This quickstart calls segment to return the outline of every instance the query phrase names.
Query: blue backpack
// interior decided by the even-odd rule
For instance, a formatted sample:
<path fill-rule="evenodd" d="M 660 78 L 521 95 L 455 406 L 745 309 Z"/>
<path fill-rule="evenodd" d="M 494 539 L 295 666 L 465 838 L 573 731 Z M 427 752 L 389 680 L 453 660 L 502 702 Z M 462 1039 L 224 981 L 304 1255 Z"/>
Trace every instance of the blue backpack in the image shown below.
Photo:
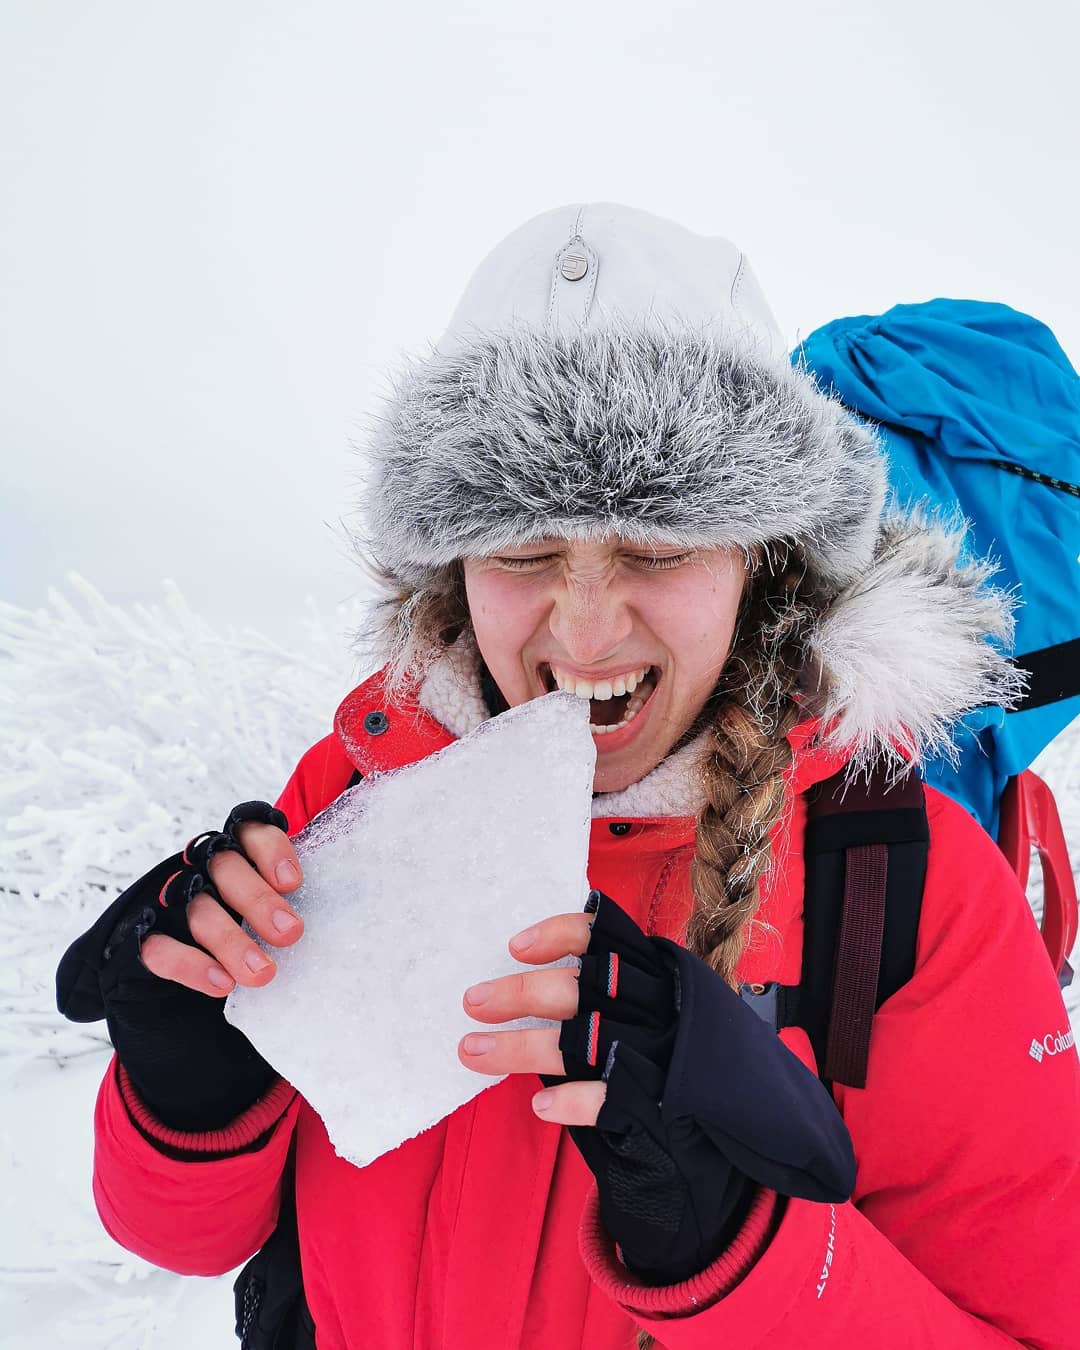
<path fill-rule="evenodd" d="M 1040 850 L 1046 882 L 1046 908 L 1043 933 L 1059 968 L 1076 930 L 1075 886 L 1052 796 L 1028 768 L 1038 754 L 1080 711 L 1080 379 L 1047 326 L 1002 304 L 937 298 L 926 303 L 895 306 L 882 315 L 838 319 L 814 331 L 792 355 L 849 408 L 877 425 L 889 459 L 890 486 L 899 503 L 961 512 L 971 523 L 970 548 L 999 562 L 997 583 L 1018 593 L 1015 662 L 1029 674 L 1029 692 L 1015 711 L 985 706 L 968 715 L 958 729 L 959 764 L 938 757 L 924 764 L 925 780 L 960 801 L 1000 843 L 1025 882 L 1032 843 Z M 1051 942 L 1045 923 L 1061 928 Z"/>

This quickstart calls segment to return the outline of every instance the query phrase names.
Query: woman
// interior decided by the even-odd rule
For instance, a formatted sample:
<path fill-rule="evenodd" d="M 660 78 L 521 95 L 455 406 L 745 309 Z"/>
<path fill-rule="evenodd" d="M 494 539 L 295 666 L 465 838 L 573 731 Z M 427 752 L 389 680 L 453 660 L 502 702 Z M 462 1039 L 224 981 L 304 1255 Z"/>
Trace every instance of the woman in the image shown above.
<path fill-rule="evenodd" d="M 551 211 L 518 229 L 481 265 L 437 350 L 402 379 L 376 431 L 365 547 L 390 581 L 388 665 L 344 700 L 331 735 L 306 754 L 277 803 L 293 833 L 360 775 L 416 761 L 500 711 L 561 687 L 589 699 L 597 753 L 588 914 L 552 916 L 509 945 L 523 963 L 580 955 L 581 967 L 485 981 L 463 993 L 479 1029 L 458 1047 L 467 1067 L 507 1078 L 422 1135 L 360 1170 L 335 1157 L 319 1118 L 220 1016 L 221 998 L 234 984 L 265 985 L 275 968 L 235 922 L 241 915 L 273 947 L 301 940 L 303 923 L 283 898 L 301 879 L 282 815 L 250 803 L 123 895 L 60 967 L 61 1004 L 71 1016 L 107 1015 L 117 1054 L 98 1097 L 95 1195 L 105 1226 L 123 1244 L 169 1269 L 209 1275 L 238 1265 L 268 1238 L 293 1168 L 304 1285 L 320 1348 L 574 1346 L 615 1350 L 652 1337 L 675 1350 L 718 1345 L 1061 1346 L 1079 1343 L 1072 1309 L 1080 1259 L 1080 1072 L 1073 1052 L 1033 1059 L 1031 1040 L 1067 1029 L 1060 996 L 1022 894 L 994 844 L 955 803 L 927 791 L 930 845 L 914 972 L 875 1017 L 865 1089 L 820 1086 L 809 1039 L 795 1027 L 776 1036 L 732 992 L 740 983 L 799 983 L 807 791 L 837 775 L 939 746 L 961 710 L 1014 694 L 1011 670 L 982 640 L 1009 628 L 984 566 L 958 562 L 960 539 L 923 520 L 882 515 L 885 473 L 873 436 L 789 364 L 763 297 L 738 250 L 633 210 L 604 206 Z M 562 1022 L 554 1031 L 498 1031 L 500 1023 L 530 1013 Z"/>

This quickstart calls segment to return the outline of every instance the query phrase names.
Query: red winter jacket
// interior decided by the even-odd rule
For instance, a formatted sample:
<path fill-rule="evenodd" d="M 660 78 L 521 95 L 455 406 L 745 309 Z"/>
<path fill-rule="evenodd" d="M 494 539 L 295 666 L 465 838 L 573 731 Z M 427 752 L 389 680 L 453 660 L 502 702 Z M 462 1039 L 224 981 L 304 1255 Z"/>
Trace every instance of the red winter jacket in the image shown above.
<path fill-rule="evenodd" d="M 223 1273 L 251 1256 L 273 1230 L 285 1157 L 295 1135 L 298 1218 L 305 1286 L 321 1350 L 493 1350 L 519 1346 L 550 1350 L 632 1350 L 636 1328 L 646 1328 L 669 1350 L 766 1347 L 916 1347 L 1080 1347 L 1080 1072 L 1060 994 L 1025 898 L 995 845 L 959 805 L 928 790 L 931 847 L 914 976 L 875 1018 L 866 1089 L 837 1088 L 837 1099 L 854 1141 L 859 1173 L 853 1202 L 835 1207 L 761 1193 L 739 1238 L 714 1266 L 682 1285 L 647 1289 L 628 1276 L 597 1220 L 593 1180 L 564 1128 L 538 1120 L 529 1107 L 537 1080 L 516 1075 L 486 1090 L 428 1131 L 361 1170 L 335 1156 L 318 1115 L 284 1082 L 230 1127 L 213 1135 L 181 1135 L 154 1121 L 114 1062 L 105 1076 L 96 1111 L 95 1199 L 105 1227 L 125 1247 L 166 1268 L 189 1274 Z M 355 767 L 365 773 L 411 763 L 452 738 L 426 714 L 387 705 L 378 676 L 352 693 L 339 710 L 335 732 L 305 754 L 279 801 L 296 830 L 342 791 Z M 694 821 L 667 818 L 593 824 L 588 877 L 653 933 L 679 935 L 687 913 Z M 837 770 L 838 762 L 806 748 L 802 732 L 790 778 L 794 807 L 762 915 L 777 932 L 748 953 L 739 972 L 745 980 L 798 983 L 801 957 L 803 790 Z M 362 729 L 365 713 L 387 710 L 390 730 L 373 738 Z M 787 1046 L 813 1065 L 806 1035 L 795 1028 L 782 1033 Z"/>

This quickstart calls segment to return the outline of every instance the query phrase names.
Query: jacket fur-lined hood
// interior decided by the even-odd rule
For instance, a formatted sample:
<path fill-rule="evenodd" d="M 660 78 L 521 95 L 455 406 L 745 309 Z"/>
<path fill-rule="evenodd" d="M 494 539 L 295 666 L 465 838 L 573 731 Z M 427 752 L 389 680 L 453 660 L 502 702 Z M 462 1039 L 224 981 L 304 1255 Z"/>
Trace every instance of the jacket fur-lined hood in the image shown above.
<path fill-rule="evenodd" d="M 365 542 L 407 614 L 445 564 L 539 539 L 619 536 L 646 544 L 685 547 L 796 545 L 828 606 L 810 642 L 804 698 L 827 723 L 829 739 L 863 764 L 882 750 L 947 751 L 954 722 L 972 706 L 1013 702 L 1020 692 L 1020 677 L 987 639 L 1006 645 L 1011 635 L 1010 601 L 990 586 L 991 566 L 963 558 L 963 526 L 885 511 L 886 467 L 875 433 L 784 356 L 778 330 L 743 255 L 725 240 L 705 239 L 643 213 L 612 207 L 564 208 L 527 222 L 481 265 L 438 348 L 403 370 L 367 444 L 373 470 L 366 506 Z"/>

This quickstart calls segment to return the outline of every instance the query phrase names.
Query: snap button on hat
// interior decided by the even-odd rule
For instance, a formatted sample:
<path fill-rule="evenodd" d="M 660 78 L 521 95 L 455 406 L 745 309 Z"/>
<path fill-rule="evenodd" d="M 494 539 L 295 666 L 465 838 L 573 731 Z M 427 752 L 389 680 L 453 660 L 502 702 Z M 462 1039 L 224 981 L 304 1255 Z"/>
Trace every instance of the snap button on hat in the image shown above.
<path fill-rule="evenodd" d="M 371 711 L 364 718 L 363 724 L 365 731 L 374 736 L 381 735 L 389 729 L 389 720 L 384 712 L 378 711 Z"/>
<path fill-rule="evenodd" d="M 579 280 L 585 276 L 588 270 L 588 259 L 581 253 L 569 253 L 562 259 L 560 267 L 561 274 L 566 280 L 573 281 Z"/>

